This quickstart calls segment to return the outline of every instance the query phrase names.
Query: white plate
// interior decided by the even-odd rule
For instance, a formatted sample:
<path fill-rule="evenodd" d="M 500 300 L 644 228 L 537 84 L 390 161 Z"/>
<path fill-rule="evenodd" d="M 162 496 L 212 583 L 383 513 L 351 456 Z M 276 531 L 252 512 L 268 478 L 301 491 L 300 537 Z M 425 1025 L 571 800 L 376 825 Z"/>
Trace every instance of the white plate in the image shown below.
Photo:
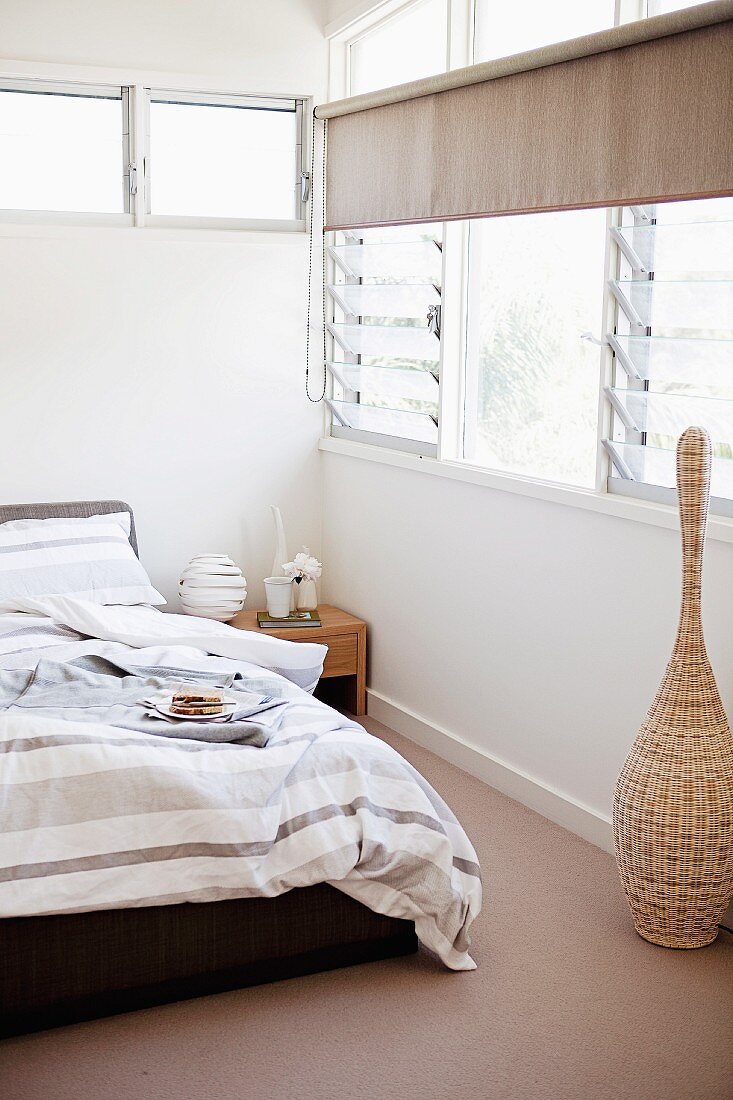
<path fill-rule="evenodd" d="M 236 707 L 236 702 L 225 702 L 223 703 L 224 709 L 221 713 L 213 714 L 189 715 L 183 715 L 172 710 L 169 704 L 156 704 L 154 709 L 165 716 L 186 721 L 202 721 L 206 720 L 210 721 L 228 716 L 232 714 Z"/>

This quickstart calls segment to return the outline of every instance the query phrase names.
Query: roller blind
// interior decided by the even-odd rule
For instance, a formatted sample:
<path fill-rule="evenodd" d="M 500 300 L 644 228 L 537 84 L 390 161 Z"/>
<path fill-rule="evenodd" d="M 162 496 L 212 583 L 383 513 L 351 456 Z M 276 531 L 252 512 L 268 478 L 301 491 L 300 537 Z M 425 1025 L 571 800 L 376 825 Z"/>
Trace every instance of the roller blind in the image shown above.
<path fill-rule="evenodd" d="M 434 221 L 563 208 L 644 204 L 675 199 L 725 195 L 733 192 L 733 0 L 717 1 L 544 48 L 317 108 L 317 116 L 328 120 L 326 229 Z"/>

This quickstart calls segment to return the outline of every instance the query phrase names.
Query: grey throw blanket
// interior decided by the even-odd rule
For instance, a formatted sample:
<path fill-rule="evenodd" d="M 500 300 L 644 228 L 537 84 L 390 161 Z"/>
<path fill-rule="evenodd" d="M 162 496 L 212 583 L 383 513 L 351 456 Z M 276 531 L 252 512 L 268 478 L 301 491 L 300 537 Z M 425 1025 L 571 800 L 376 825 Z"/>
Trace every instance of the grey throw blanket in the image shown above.
<path fill-rule="evenodd" d="M 0 709 L 7 711 L 29 709 L 48 717 L 77 722 L 94 722 L 170 738 L 183 738 L 214 743 L 231 743 L 262 747 L 279 726 L 288 703 L 287 699 L 250 690 L 254 685 L 236 674 L 226 676 L 199 672 L 193 678 L 190 671 L 159 667 L 154 670 L 124 667 L 97 656 L 86 656 L 75 662 L 61 663 L 41 659 L 34 670 L 0 671 Z M 149 716 L 144 700 L 153 695 L 171 692 L 186 680 L 228 690 L 238 701 L 233 717 L 228 722 L 170 721 Z"/>

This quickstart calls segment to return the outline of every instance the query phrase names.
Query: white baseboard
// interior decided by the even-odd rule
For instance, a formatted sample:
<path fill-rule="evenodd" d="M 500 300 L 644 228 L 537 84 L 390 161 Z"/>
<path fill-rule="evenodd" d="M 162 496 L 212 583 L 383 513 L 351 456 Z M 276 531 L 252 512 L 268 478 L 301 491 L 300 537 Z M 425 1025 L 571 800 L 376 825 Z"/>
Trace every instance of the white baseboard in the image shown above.
<path fill-rule="evenodd" d="M 432 723 L 373 689 L 367 689 L 368 714 L 372 717 L 512 798 L 608 852 L 613 852 L 611 820 L 566 795 L 502 761 L 456 734 Z"/>
<path fill-rule="evenodd" d="M 367 689 L 368 714 L 385 725 L 435 753 L 444 759 L 607 852 L 613 853 L 612 828 L 611 820 L 570 797 L 502 761 L 456 734 L 429 722 L 424 718 L 372 689 Z M 729 927 L 733 927 L 733 900 L 721 921 Z"/>

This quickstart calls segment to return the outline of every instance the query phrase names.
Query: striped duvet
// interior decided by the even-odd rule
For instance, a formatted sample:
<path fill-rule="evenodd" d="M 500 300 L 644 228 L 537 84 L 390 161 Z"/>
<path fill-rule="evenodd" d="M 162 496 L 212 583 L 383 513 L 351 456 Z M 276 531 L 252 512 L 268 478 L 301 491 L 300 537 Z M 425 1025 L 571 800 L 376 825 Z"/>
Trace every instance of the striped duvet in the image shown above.
<path fill-rule="evenodd" d="M 472 969 L 468 930 L 481 905 L 480 873 L 473 848 L 454 816 L 429 784 L 395 750 L 313 698 L 297 684 L 315 676 L 324 647 L 282 642 L 200 620 L 168 615 L 143 607 L 109 608 L 58 598 L 23 601 L 24 614 L 0 615 L 0 669 L 33 669 L 42 658 L 65 663 L 89 654 L 126 665 L 174 667 L 196 673 L 237 673 L 256 690 L 288 699 L 281 722 L 264 748 L 165 738 L 95 722 L 72 722 L 11 706 L 0 715 L 0 917 L 203 901 L 275 894 L 325 881 L 379 913 L 414 920 L 420 940 L 454 970 Z"/>

